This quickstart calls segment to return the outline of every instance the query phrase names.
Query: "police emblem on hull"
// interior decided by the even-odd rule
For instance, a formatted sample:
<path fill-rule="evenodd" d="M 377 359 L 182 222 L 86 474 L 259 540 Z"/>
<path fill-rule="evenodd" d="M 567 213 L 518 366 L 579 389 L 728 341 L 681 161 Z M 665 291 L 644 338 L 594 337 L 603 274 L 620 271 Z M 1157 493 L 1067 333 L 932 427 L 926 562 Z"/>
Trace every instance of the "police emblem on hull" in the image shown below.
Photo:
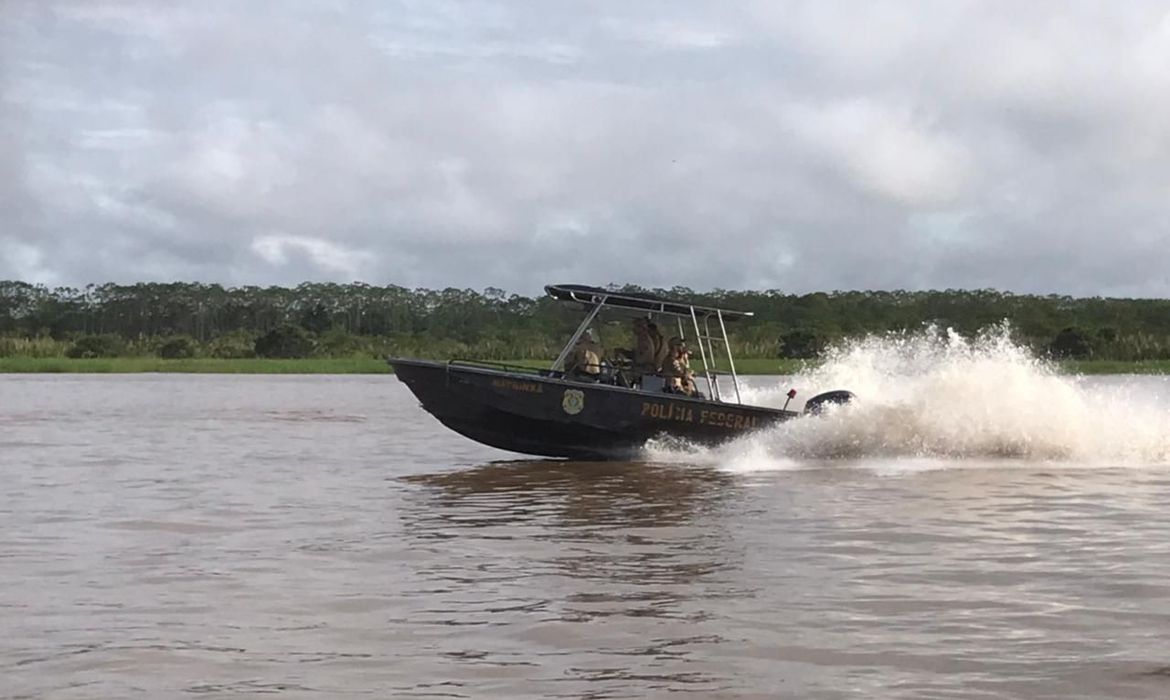
<path fill-rule="evenodd" d="M 574 389 L 565 390 L 562 402 L 562 407 L 565 413 L 571 415 L 579 414 L 583 410 L 584 404 L 584 395 L 583 391 Z"/>

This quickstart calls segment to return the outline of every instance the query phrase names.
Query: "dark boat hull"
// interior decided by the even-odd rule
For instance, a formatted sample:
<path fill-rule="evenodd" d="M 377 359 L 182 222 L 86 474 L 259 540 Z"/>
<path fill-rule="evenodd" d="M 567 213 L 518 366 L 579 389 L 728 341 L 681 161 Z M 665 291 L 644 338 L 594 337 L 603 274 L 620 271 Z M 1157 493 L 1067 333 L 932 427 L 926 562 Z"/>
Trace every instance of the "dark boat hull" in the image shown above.
<path fill-rule="evenodd" d="M 740 405 L 594 383 L 582 383 L 549 376 L 464 364 L 391 358 L 397 377 L 409 387 L 425 409 L 453 431 L 486 445 L 530 455 L 584 459 L 621 459 L 635 456 L 650 438 L 670 436 L 705 445 L 716 444 L 800 415 L 792 411 Z"/>

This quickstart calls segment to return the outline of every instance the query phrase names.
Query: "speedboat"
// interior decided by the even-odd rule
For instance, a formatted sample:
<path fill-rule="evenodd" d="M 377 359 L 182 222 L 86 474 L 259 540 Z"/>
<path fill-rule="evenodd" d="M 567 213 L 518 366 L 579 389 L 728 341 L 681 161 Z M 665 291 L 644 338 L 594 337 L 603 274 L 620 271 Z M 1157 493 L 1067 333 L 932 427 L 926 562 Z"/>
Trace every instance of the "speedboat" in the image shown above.
<path fill-rule="evenodd" d="M 440 361 L 387 357 L 398 378 L 408 386 L 424 409 L 453 431 L 485 445 L 529 455 L 578 459 L 628 459 L 637 456 L 649 440 L 666 437 L 702 445 L 715 445 L 805 414 L 816 414 L 828 405 L 848 402 L 854 396 L 848 391 L 825 392 L 806 401 L 803 411 L 744 404 L 725 326 L 753 314 L 640 294 L 622 293 L 584 285 L 549 285 L 544 290 L 555 299 L 579 307 L 585 316 L 551 367 L 538 369 L 493 362 L 456 360 Z M 609 353 L 591 375 L 571 371 L 570 358 L 581 339 L 589 337 L 593 323 L 616 318 L 644 318 L 690 339 L 696 349 L 693 392 L 688 395 L 673 390 L 660 374 L 636 372 L 629 353 Z M 789 390 L 789 402 L 797 394 Z"/>

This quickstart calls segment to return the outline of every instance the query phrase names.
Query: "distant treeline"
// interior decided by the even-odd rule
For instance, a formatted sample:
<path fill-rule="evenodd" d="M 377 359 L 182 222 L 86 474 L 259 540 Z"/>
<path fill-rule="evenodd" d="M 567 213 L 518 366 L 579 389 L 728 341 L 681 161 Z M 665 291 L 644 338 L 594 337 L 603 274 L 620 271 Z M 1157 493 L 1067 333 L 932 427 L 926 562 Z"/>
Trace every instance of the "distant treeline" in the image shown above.
<path fill-rule="evenodd" d="M 252 286 L 228 288 L 213 283 L 111 284 L 56 288 L 4 280 L 0 284 L 0 355 L 149 355 L 233 357 L 300 354 L 335 357 L 395 354 L 435 358 L 532 359 L 553 357 L 580 318 L 580 311 L 546 297 L 530 298 L 495 289 L 411 289 L 390 285 L 304 283 L 294 288 Z M 775 290 L 698 292 L 687 288 L 655 289 L 611 287 L 614 291 L 645 293 L 755 313 L 754 318 L 729 325 L 735 351 L 742 357 L 811 357 L 833 341 L 866 334 L 919 329 L 930 323 L 968 335 L 1007 319 L 1020 342 L 1057 357 L 1126 360 L 1170 360 L 1170 300 L 1017 295 L 989 290 L 838 292 L 795 295 Z M 626 325 L 608 325 L 600 330 L 606 346 L 630 344 Z"/>

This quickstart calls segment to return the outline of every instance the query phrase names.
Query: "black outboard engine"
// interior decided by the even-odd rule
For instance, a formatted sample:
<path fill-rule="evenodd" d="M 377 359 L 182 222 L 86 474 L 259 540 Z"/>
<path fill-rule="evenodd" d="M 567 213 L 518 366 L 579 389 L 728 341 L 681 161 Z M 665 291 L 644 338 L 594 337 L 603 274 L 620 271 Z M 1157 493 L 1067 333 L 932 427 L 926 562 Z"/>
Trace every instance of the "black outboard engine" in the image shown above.
<path fill-rule="evenodd" d="M 849 403 L 857 397 L 852 392 L 845 390 L 834 390 L 819 394 L 809 399 L 806 403 L 804 409 L 804 413 L 811 415 L 820 415 L 829 405 L 841 405 Z"/>

